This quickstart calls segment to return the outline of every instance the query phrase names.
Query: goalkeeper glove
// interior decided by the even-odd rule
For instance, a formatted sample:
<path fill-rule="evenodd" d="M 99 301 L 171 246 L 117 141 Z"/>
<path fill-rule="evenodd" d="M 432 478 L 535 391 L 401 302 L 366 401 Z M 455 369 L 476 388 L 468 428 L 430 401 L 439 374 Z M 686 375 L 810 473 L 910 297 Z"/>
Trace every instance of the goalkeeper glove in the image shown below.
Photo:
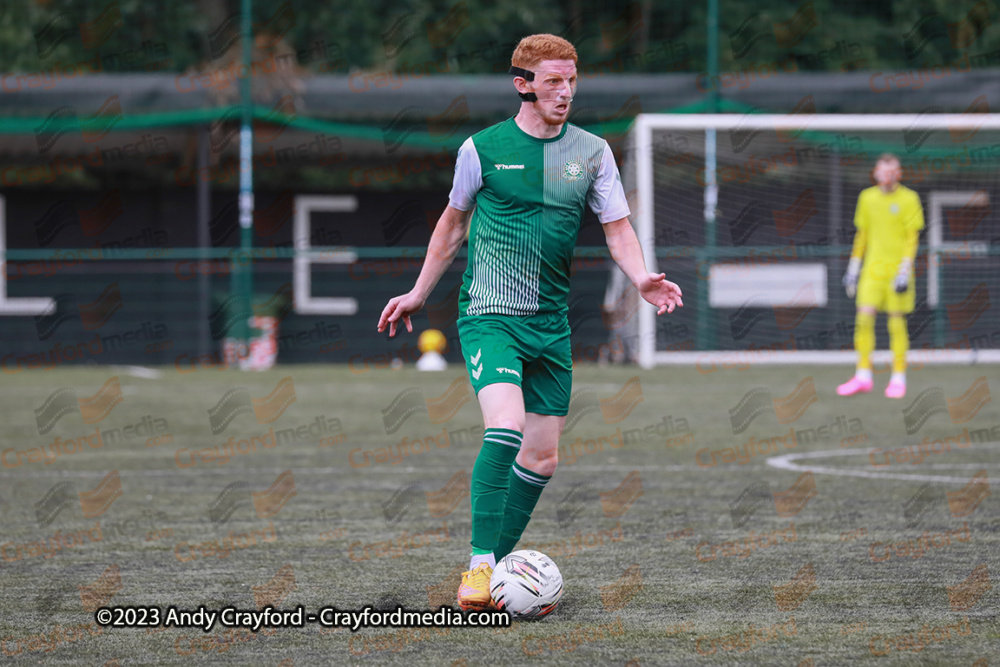
<path fill-rule="evenodd" d="M 911 267 L 911 260 L 908 258 L 904 258 L 901 262 L 895 279 L 894 286 L 895 292 L 900 293 L 904 293 L 908 290 Z"/>
<path fill-rule="evenodd" d="M 847 296 L 851 299 L 855 297 L 857 285 L 861 267 L 861 259 L 853 256 L 850 260 L 847 271 L 842 279 L 842 283 L 845 288 Z"/>

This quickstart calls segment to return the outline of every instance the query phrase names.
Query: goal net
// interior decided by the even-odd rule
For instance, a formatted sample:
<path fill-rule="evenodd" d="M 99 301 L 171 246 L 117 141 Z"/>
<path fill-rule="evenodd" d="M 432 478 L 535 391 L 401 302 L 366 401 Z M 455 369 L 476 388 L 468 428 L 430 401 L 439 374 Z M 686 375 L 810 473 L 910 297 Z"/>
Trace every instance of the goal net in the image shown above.
<path fill-rule="evenodd" d="M 897 155 L 903 168 L 902 183 L 919 194 L 926 219 L 915 266 L 918 304 L 908 320 L 913 362 L 975 363 L 1000 361 L 1000 317 L 991 302 L 1000 298 L 1000 235 L 997 169 L 1000 164 L 1000 114 L 831 115 L 796 113 L 787 115 L 737 114 L 703 115 L 639 114 L 626 140 L 622 173 L 632 206 L 633 218 L 650 270 L 660 270 L 683 288 L 685 307 L 658 318 L 653 307 L 630 298 L 620 275 L 613 275 L 604 304 L 610 329 L 628 343 L 632 358 L 646 368 L 659 364 L 852 363 L 855 304 L 841 286 L 854 235 L 854 215 L 859 192 L 875 184 L 871 175 L 876 158 L 885 152 Z M 888 339 L 883 319 L 878 320 L 876 364 L 888 360 Z"/>

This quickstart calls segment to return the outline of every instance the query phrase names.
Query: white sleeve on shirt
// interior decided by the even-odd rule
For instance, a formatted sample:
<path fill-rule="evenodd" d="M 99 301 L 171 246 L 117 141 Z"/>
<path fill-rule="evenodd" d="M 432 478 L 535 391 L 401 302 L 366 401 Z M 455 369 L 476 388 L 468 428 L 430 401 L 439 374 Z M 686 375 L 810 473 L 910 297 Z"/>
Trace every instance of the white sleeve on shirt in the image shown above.
<path fill-rule="evenodd" d="M 595 180 L 588 195 L 588 203 L 597 216 L 602 224 L 612 222 L 630 216 L 630 211 L 611 147 L 606 143 L 603 157 Z"/>
<path fill-rule="evenodd" d="M 451 207 L 463 211 L 468 211 L 474 204 L 476 195 L 483 185 L 482 172 L 479 156 L 471 137 L 469 137 L 461 146 L 457 154 L 453 186 L 449 196 L 449 203 Z"/>

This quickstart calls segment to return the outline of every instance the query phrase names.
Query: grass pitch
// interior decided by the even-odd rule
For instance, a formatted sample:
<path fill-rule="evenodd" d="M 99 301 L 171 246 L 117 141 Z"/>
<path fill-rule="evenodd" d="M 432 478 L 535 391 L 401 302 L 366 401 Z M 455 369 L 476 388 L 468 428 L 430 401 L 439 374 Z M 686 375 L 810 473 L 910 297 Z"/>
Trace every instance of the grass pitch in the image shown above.
<path fill-rule="evenodd" d="M 908 398 L 894 402 L 880 395 L 889 374 L 876 374 L 876 391 L 867 397 L 837 398 L 833 388 L 850 374 L 849 368 L 577 368 L 570 428 L 561 441 L 561 466 L 545 492 L 522 541 L 553 556 L 566 581 L 562 606 L 551 617 L 506 629 L 368 629 L 355 633 L 312 626 L 255 634 L 231 631 L 96 629 L 91 609 L 100 604 L 256 608 L 261 604 L 425 609 L 452 601 L 469 549 L 468 479 L 477 451 L 482 418 L 457 365 L 442 373 L 291 366 L 254 374 L 203 370 L 183 376 L 166 367 L 158 377 L 135 377 L 128 369 L 101 367 L 8 375 L 0 390 L 5 420 L 2 432 L 0 637 L 5 660 L 49 664 L 380 664 L 885 665 L 980 664 L 997 660 L 1000 559 L 1000 494 L 986 492 L 996 483 L 1000 401 L 988 399 L 1000 389 L 995 367 L 931 367 L 911 370 Z M 119 377 L 122 401 L 116 403 L 107 380 Z"/>

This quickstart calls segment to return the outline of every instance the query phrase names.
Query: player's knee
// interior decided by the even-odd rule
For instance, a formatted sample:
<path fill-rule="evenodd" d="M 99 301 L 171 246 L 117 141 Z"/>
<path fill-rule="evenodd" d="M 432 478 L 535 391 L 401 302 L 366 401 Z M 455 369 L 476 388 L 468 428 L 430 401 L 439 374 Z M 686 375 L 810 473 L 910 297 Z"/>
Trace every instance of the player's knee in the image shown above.
<path fill-rule="evenodd" d="M 518 464 L 531 471 L 543 476 L 550 477 L 556 469 L 558 462 L 558 450 L 556 446 L 551 446 L 538 447 L 539 443 L 535 442 L 523 447 L 517 458 Z"/>
<path fill-rule="evenodd" d="M 558 454 L 555 449 L 550 453 L 545 453 L 540 455 L 534 462 L 533 470 L 539 474 L 550 478 L 554 473 L 558 464 Z"/>
<path fill-rule="evenodd" d="M 487 428 L 498 428 L 516 431 L 520 433 L 524 433 L 525 422 L 523 418 L 519 419 L 517 417 L 509 416 L 503 416 L 489 421 L 491 422 L 487 426 Z"/>

